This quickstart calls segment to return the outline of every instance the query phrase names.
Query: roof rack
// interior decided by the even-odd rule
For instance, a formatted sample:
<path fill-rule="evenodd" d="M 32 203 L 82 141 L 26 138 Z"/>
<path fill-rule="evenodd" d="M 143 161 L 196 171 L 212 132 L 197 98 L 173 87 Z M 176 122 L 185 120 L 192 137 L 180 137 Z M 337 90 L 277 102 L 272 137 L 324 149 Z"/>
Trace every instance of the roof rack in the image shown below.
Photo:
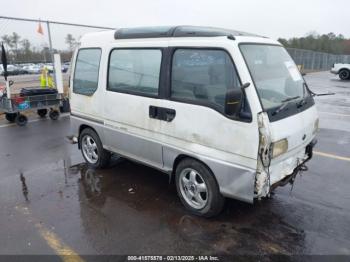
<path fill-rule="evenodd" d="M 258 36 L 255 35 L 233 30 L 218 28 L 211 27 L 191 26 L 159 26 L 155 27 L 146 27 L 126 28 L 116 29 L 114 36 L 115 39 L 124 39 L 147 38 L 153 38 L 176 37 L 209 37 L 226 36 L 230 39 L 234 40 L 236 36 Z"/>

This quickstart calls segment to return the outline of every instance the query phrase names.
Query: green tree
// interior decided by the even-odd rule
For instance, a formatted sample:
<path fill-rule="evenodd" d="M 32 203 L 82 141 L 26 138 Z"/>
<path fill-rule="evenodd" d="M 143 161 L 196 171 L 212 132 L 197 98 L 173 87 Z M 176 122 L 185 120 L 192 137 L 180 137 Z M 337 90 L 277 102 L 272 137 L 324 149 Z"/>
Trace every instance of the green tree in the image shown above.
<path fill-rule="evenodd" d="M 346 39 L 342 34 L 337 35 L 332 32 L 326 34 L 318 35 L 316 31 L 312 31 L 305 36 L 300 38 L 294 37 L 289 39 L 285 39 L 281 38 L 277 40 L 286 47 L 292 48 L 296 48 L 310 50 L 323 52 L 337 54 L 350 54 L 349 45 L 349 41 L 350 39 Z"/>

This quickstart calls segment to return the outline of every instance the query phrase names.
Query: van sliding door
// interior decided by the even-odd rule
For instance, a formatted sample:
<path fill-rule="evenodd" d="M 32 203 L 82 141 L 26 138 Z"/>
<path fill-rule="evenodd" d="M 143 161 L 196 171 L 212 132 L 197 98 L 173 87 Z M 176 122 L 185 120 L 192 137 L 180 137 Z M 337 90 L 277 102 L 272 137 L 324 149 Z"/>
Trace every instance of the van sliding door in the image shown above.
<path fill-rule="evenodd" d="M 149 117 L 149 108 L 158 104 L 159 83 L 162 54 L 162 50 L 156 48 L 152 49 L 148 48 L 122 48 L 120 49 L 113 49 L 110 54 L 107 82 L 107 90 L 104 103 L 105 136 L 107 141 L 107 146 L 113 150 L 122 154 L 149 164 L 153 166 L 162 167 L 162 150 L 161 145 L 157 143 L 155 130 L 157 130 L 158 121 Z"/>

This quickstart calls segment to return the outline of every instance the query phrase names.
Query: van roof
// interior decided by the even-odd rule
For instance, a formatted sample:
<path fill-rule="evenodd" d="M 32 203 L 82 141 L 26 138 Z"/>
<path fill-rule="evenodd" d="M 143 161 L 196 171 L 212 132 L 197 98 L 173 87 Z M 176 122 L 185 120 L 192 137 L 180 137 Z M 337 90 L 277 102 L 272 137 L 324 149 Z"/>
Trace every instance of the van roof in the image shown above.
<path fill-rule="evenodd" d="M 274 44 L 279 44 L 277 41 L 261 36 L 234 30 L 210 27 L 190 26 L 160 26 L 158 27 L 146 27 L 126 28 L 122 28 L 114 30 L 101 31 L 97 32 L 92 32 L 84 34 L 80 40 L 81 47 L 92 47 L 120 41 L 136 41 L 140 40 L 151 41 L 155 40 L 159 41 L 163 40 L 166 41 L 171 38 L 184 39 L 188 38 L 192 41 L 195 37 L 199 40 L 202 38 L 207 38 L 225 37 L 229 40 L 234 40 L 248 42 Z"/>
<path fill-rule="evenodd" d="M 191 26 L 158 26 L 156 27 L 145 27 L 125 28 L 121 28 L 116 30 L 114 34 L 114 39 L 125 39 L 148 38 L 152 38 L 175 37 L 209 37 L 226 36 L 231 39 L 235 39 L 235 36 L 246 36 L 263 37 L 256 35 L 252 34 L 234 30 L 213 27 Z"/>

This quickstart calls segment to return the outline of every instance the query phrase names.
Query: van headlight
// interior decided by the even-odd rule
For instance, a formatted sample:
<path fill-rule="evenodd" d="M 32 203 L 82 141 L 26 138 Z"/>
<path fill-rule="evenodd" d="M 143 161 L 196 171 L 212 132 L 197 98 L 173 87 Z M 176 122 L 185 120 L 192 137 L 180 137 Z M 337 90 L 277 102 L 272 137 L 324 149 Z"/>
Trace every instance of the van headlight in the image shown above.
<path fill-rule="evenodd" d="M 312 133 L 313 135 L 317 133 L 319 129 L 319 119 L 317 118 L 314 124 L 313 132 Z"/>
<path fill-rule="evenodd" d="M 288 141 L 287 139 L 283 139 L 272 143 L 272 158 L 275 158 L 287 152 L 288 148 Z"/>

